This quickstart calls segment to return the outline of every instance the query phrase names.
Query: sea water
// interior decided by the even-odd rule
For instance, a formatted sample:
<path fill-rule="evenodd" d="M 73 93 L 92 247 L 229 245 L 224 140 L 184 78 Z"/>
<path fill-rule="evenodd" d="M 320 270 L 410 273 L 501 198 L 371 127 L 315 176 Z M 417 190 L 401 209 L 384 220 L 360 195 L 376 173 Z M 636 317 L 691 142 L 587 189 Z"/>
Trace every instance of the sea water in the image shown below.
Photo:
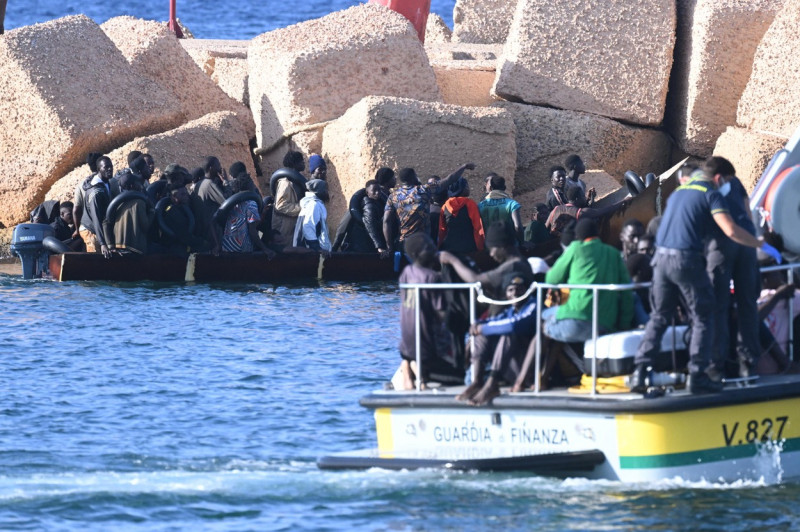
<path fill-rule="evenodd" d="M 275 0 L 177 0 L 177 14 L 182 23 L 191 30 L 196 38 L 215 39 L 249 39 L 267 31 L 299 22 L 323 16 L 328 13 L 364 3 L 358 0 L 315 0 L 290 2 Z M 60 17 L 82 13 L 100 23 L 117 16 L 128 15 L 154 20 L 167 20 L 169 13 L 169 0 L 134 0 L 130 1 L 110 0 L 82 1 L 68 0 L 8 0 L 5 26 L 6 30 L 25 25 L 42 22 Z M 452 29 L 454 0 L 431 0 L 431 11 L 441 16 Z"/>
<path fill-rule="evenodd" d="M 648 484 L 545 478 L 519 473 L 504 474 L 432 471 L 322 472 L 314 465 L 318 455 L 375 446 L 372 414 L 358 405 L 359 397 L 382 386 L 398 364 L 397 284 L 208 285 L 137 283 L 60 283 L 24 280 L 0 272 L 0 530 L 488 530 L 800 530 L 800 484 L 780 482 L 780 453 L 765 452 L 763 479 L 729 484 L 672 480 Z M 350 0 L 299 2 L 178 0 L 178 16 L 199 38 L 247 38 L 358 3 Z M 168 12 L 168 0 L 111 1 L 9 0 L 6 29 L 84 12 L 98 22 L 123 14 L 164 21 Z M 434 0 L 431 7 L 452 26 L 452 0 Z"/>
<path fill-rule="evenodd" d="M 295 285 L 111 283 L 24 281 L 14 275 L 0 275 L 0 530 L 487 530 L 614 530 L 618 529 L 795 530 L 800 526 L 800 485 L 780 482 L 780 453 L 764 452 L 764 479 L 730 484 L 673 480 L 648 484 L 545 478 L 528 474 L 427 471 L 324 472 L 314 462 L 323 454 L 376 446 L 372 413 L 358 406 L 359 397 L 381 387 L 398 365 L 398 291 L 395 283 L 358 284 L 312 283 Z"/>

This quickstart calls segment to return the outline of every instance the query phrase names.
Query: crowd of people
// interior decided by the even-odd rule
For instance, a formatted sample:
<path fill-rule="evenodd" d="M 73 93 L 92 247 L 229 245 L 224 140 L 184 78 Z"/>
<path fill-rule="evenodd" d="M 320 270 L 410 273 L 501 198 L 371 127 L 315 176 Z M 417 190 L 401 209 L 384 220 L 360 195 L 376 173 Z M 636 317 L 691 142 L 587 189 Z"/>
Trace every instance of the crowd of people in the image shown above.
<path fill-rule="evenodd" d="M 491 172 L 481 180 L 485 198 L 477 203 L 470 198 L 472 163 L 464 164 L 444 178 L 430 176 L 422 181 L 413 168 L 381 168 L 350 198 L 348 211 L 331 239 L 326 205 L 329 201 L 326 161 L 315 153 L 306 160 L 301 152 L 289 151 L 269 182 L 269 196 L 261 197 L 243 162 L 235 162 L 227 173 L 217 158 L 210 155 L 194 172 L 172 163 L 151 183 L 156 164 L 151 156 L 135 151 L 128 155 L 128 167 L 116 173 L 109 157 L 91 153 L 87 161 L 92 172 L 76 186 L 73 202 L 46 202 L 32 212 L 32 221 L 51 221 L 58 238 L 73 250 L 113 254 L 263 253 L 270 257 L 280 253 L 374 252 L 384 259 L 402 252 L 410 263 L 401 273 L 400 283 L 479 282 L 485 295 L 501 303 L 486 307 L 478 323 L 469 323 L 468 302 L 455 292 L 422 291 L 421 368 L 417 368 L 415 306 L 411 291 L 401 290 L 401 364 L 396 385 L 407 389 L 428 383 L 469 384 L 459 399 L 483 405 L 499 394 L 501 384 L 510 385 L 512 392 L 528 389 L 534 379 L 535 345 L 543 346 L 539 375 L 540 388 L 573 384 L 582 376 L 581 354 L 583 343 L 592 337 L 592 291 L 579 289 L 549 291 L 539 329 L 533 283 L 616 284 L 652 282 L 652 287 L 620 292 L 600 291 L 599 334 L 645 328 L 630 382 L 632 392 L 646 391 L 666 327 L 676 321 L 690 324 L 688 350 L 691 393 L 720 392 L 723 378 L 795 370 L 786 353 L 790 320 L 779 312 L 797 292 L 774 275 L 762 283 L 756 250 L 780 262 L 778 250 L 757 237 L 747 204 L 747 194 L 729 161 L 713 156 L 699 168 L 685 166 L 679 172 L 680 185 L 669 198 L 663 215 L 645 224 L 633 218 L 623 223 L 619 250 L 600 239 L 602 221 L 614 213 L 623 213 L 628 200 L 600 208 L 595 203 L 596 194 L 581 178 L 586 169 L 579 155 L 549 169 L 550 186 L 545 202 L 534 205 L 528 225 L 522 224 L 521 205 L 506 192 L 505 178 Z M 480 269 L 474 259 L 485 249 L 495 266 Z M 526 259 L 538 249 L 543 258 Z"/>
<path fill-rule="evenodd" d="M 411 171 L 401 176 L 401 186 L 393 191 L 385 206 L 384 231 L 387 241 L 400 245 L 412 263 L 401 275 L 400 283 L 436 283 L 454 280 L 480 284 L 485 296 L 508 303 L 487 305 L 477 323 L 469 324 L 464 303 L 447 290 L 423 290 L 420 294 L 421 367 L 417 367 L 415 304 L 414 290 L 401 289 L 401 364 L 393 384 L 406 390 L 436 382 L 468 385 L 457 399 L 481 406 L 500 394 L 500 385 L 508 385 L 512 393 L 530 389 L 535 378 L 534 363 L 537 344 L 541 346 L 540 389 L 577 384 L 583 373 L 582 353 L 584 342 L 593 337 L 593 295 L 591 289 L 549 290 L 538 326 L 534 284 L 619 284 L 653 282 L 629 291 L 599 291 L 598 334 L 644 329 L 629 387 L 634 392 L 646 393 L 666 327 L 674 322 L 689 324 L 688 367 L 688 390 L 693 394 L 721 392 L 724 379 L 799 370 L 786 356 L 792 319 L 787 315 L 786 300 L 799 293 L 775 272 L 762 282 L 758 265 L 783 260 L 779 251 L 757 235 L 747 207 L 747 195 L 728 160 L 712 156 L 700 168 L 684 167 L 680 173 L 680 185 L 669 198 L 664 213 L 646 225 L 633 218 L 622 224 L 620 250 L 601 241 L 599 221 L 625 204 L 599 210 L 590 205 L 594 195 L 579 178 L 584 169 L 579 157 L 569 157 L 565 167 L 551 168 L 552 187 L 545 203 L 534 206 L 531 222 L 523 229 L 517 216 L 519 205 L 503 193 L 502 177 L 490 174 L 485 181 L 487 196 L 474 210 L 460 194 L 469 184 L 460 182 L 471 165 L 462 166 L 444 180 L 433 180 L 423 186 Z M 409 198 L 425 196 L 432 205 L 447 186 L 449 199 L 442 202 L 439 232 L 430 232 L 420 202 Z M 558 237 L 561 248 L 543 258 L 524 259 L 524 246 Z M 471 262 L 469 252 L 485 246 L 497 266 L 482 272 Z M 458 234 L 459 247 L 447 249 L 448 234 Z M 458 218 L 460 224 L 454 233 L 448 225 Z M 391 222 L 395 214 L 400 221 L 398 231 Z M 459 200 L 448 210 L 451 199 Z"/>

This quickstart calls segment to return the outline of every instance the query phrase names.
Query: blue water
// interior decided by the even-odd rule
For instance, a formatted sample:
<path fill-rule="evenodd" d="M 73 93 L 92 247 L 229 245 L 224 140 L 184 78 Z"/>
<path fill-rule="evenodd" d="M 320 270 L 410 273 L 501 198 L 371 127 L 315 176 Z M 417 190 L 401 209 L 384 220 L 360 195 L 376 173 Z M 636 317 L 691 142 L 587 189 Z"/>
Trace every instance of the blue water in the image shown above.
<path fill-rule="evenodd" d="M 317 0 L 288 2 L 276 0 L 177 0 L 177 13 L 183 24 L 190 29 L 197 38 L 218 39 L 249 39 L 267 31 L 299 22 L 323 16 L 328 13 L 363 3 L 357 0 Z M 64 0 L 8 0 L 5 26 L 6 30 L 21 26 L 42 22 L 60 17 L 82 13 L 101 23 L 115 16 L 130 15 L 153 20 L 167 20 L 169 13 L 169 0 L 136 0 L 130 1 L 108 0 L 86 1 Z M 432 0 L 431 11 L 442 16 L 448 25 L 453 28 L 452 13 L 455 0 Z"/>
<path fill-rule="evenodd" d="M 434 471 L 400 472 L 321 472 L 314 459 L 325 453 L 375 446 L 372 415 L 357 404 L 360 396 L 380 387 L 398 363 L 397 289 L 394 285 L 314 284 L 279 287 L 264 285 L 194 285 L 28 282 L 0 273 L 0 530 L 487 530 L 597 530 L 650 528 L 660 530 L 796 530 L 800 525 L 800 485 L 773 480 L 726 485 L 672 481 L 643 485 L 538 477 L 522 474 L 454 473 Z"/>
<path fill-rule="evenodd" d="M 359 397 L 381 386 L 398 363 L 397 290 L 393 285 L 312 284 L 283 287 L 263 285 L 185 285 L 27 282 L 0 272 L 0 530 L 254 530 L 748 530 L 800 530 L 800 484 L 765 481 L 723 485 L 675 480 L 642 485 L 504 474 L 438 472 L 320 472 L 314 464 L 318 455 L 375 445 L 372 415 L 358 405 Z M 356 4 L 352 1 L 296 3 L 178 0 L 179 17 L 201 38 L 244 38 Z M 161 20 L 167 18 L 168 0 L 75 2 L 70 0 L 9 0 L 6 29 L 83 11 L 99 23 L 124 13 Z M 452 25 L 452 0 L 434 0 L 432 8 Z"/>

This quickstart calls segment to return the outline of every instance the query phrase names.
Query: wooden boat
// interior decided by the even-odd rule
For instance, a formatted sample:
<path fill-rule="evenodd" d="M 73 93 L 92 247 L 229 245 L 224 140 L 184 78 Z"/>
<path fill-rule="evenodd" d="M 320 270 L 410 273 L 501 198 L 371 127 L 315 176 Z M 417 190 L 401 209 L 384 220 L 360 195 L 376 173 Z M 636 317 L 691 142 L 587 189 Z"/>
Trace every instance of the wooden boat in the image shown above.
<path fill-rule="evenodd" d="M 334 253 L 329 258 L 313 253 L 279 255 L 270 260 L 264 254 L 223 254 L 216 256 L 209 254 L 193 254 L 187 257 L 164 255 L 130 256 L 114 256 L 108 260 L 98 253 L 66 253 L 50 256 L 49 265 L 52 278 L 61 281 L 115 281 L 216 282 L 220 281 L 251 282 L 283 282 L 293 280 L 362 281 L 383 281 L 397 279 L 398 275 L 393 260 L 380 258 L 377 254 L 345 253 Z"/>

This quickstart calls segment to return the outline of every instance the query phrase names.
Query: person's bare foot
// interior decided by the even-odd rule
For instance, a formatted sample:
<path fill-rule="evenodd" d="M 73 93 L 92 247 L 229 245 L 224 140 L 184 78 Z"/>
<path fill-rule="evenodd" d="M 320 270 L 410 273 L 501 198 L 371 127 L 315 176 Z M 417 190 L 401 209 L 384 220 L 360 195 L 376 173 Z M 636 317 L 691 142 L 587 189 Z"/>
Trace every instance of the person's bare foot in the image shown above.
<path fill-rule="evenodd" d="M 456 401 L 468 401 L 479 391 L 481 386 L 479 382 L 473 381 L 464 391 L 456 397 Z"/>
<path fill-rule="evenodd" d="M 475 406 L 481 406 L 487 404 L 494 398 L 500 395 L 499 387 L 498 387 L 491 378 L 478 393 L 474 395 L 468 404 Z"/>

